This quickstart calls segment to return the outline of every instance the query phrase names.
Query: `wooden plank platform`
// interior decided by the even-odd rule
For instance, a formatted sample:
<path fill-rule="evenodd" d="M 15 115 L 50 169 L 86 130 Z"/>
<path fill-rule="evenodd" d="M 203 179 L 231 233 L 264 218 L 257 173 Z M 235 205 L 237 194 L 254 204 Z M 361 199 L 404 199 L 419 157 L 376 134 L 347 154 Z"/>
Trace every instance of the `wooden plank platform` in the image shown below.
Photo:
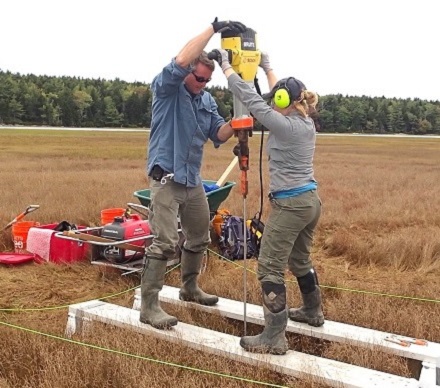
<path fill-rule="evenodd" d="M 387 341 L 384 339 L 394 334 L 327 320 L 322 327 L 313 327 L 306 324 L 288 320 L 286 331 L 336 342 L 353 344 L 353 345 L 372 348 L 411 359 L 422 361 L 435 365 L 436 361 L 440 359 L 440 343 L 428 342 L 427 346 L 413 345 L 406 347 Z M 179 289 L 174 287 L 164 286 L 159 295 L 160 301 L 173 304 L 183 304 L 191 308 L 243 321 L 244 306 L 242 302 L 223 298 L 219 298 L 219 302 L 213 306 L 204 306 L 199 304 L 186 302 L 179 300 Z M 264 325 L 264 318 L 262 306 L 247 303 L 246 308 L 246 318 L 247 322 Z M 140 310 L 140 288 L 135 290 L 133 309 Z"/>
<path fill-rule="evenodd" d="M 135 260 L 124 263 L 113 263 L 105 259 L 100 258 L 96 258 L 91 261 L 91 265 L 96 265 L 115 268 L 124 271 L 123 275 L 126 275 L 137 272 L 141 272 L 143 268 L 143 259 Z M 175 258 L 167 261 L 167 267 L 171 267 L 175 265 L 179 264 L 180 260 L 179 258 Z"/>
<path fill-rule="evenodd" d="M 239 338 L 226 334 L 190 325 L 180 322 L 170 330 L 158 330 L 139 321 L 139 311 L 96 300 L 70 306 L 66 331 L 68 336 L 80 331 L 84 321 L 96 321 L 139 332 L 216 355 L 233 359 L 237 361 L 257 366 L 263 366 L 275 371 L 300 378 L 306 375 L 311 376 L 326 384 L 336 387 L 359 388 L 388 387 L 411 388 L 420 387 L 419 381 L 372 370 L 289 350 L 286 355 L 281 356 L 251 353 L 243 350 L 239 344 Z"/>

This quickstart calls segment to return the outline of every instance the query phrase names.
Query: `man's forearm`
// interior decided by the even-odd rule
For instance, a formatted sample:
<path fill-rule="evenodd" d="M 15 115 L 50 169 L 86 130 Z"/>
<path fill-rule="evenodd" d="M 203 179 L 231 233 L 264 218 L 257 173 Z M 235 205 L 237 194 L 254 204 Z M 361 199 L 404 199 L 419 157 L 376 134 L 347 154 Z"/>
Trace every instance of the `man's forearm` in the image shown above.
<path fill-rule="evenodd" d="M 232 128 L 230 124 L 230 122 L 226 122 L 226 123 L 222 125 L 219 129 L 217 133 L 217 136 L 220 141 L 225 141 L 229 139 L 234 134 L 234 130 Z"/>
<path fill-rule="evenodd" d="M 214 34 L 213 26 L 209 26 L 206 30 L 189 41 L 181 50 L 176 57 L 176 63 L 182 67 L 186 67 L 199 56 L 206 46 L 210 39 Z"/>

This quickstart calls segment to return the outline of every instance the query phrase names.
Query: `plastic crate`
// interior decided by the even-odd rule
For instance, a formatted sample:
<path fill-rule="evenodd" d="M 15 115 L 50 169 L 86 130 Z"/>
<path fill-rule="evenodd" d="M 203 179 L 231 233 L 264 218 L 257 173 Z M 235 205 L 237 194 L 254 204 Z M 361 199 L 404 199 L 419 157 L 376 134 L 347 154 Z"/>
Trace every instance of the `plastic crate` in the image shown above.
<path fill-rule="evenodd" d="M 76 242 L 58 238 L 55 235 L 56 231 L 54 229 L 58 224 L 54 223 L 31 228 L 28 235 L 27 242 L 27 247 L 30 253 L 34 253 L 41 262 L 46 261 L 57 263 L 70 263 L 87 259 L 89 254 L 89 245 L 83 242 Z M 77 230 L 85 229 L 85 226 L 79 226 Z"/>
<path fill-rule="evenodd" d="M 221 204 L 228 196 L 231 190 L 236 183 L 228 181 L 223 186 L 215 190 L 206 193 L 210 211 L 212 213 L 216 212 Z M 135 191 L 133 195 L 139 200 L 142 205 L 148 207 L 151 201 L 150 196 L 150 189 L 145 189 L 143 190 Z M 208 180 L 203 180 L 202 182 L 207 185 L 212 185 L 216 184 L 216 181 Z"/>

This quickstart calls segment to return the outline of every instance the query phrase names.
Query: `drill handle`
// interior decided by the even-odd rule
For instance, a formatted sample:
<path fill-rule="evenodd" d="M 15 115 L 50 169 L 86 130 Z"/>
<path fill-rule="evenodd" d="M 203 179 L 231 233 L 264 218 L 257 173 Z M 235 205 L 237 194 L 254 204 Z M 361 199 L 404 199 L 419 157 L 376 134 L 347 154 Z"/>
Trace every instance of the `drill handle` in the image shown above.
<path fill-rule="evenodd" d="M 216 49 L 215 49 L 208 53 L 208 58 L 212 60 L 216 60 L 221 66 L 222 58 L 221 53 Z M 226 49 L 226 50 L 228 54 L 228 60 L 231 64 L 232 60 L 232 52 L 230 49 Z"/>

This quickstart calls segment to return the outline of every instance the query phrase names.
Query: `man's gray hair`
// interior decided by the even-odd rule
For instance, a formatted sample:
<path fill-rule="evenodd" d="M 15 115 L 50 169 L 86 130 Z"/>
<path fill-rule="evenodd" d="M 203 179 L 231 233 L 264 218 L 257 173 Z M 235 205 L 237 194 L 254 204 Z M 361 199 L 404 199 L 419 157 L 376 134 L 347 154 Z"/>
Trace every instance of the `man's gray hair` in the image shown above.
<path fill-rule="evenodd" d="M 202 51 L 198 58 L 195 59 L 192 64 L 192 67 L 194 67 L 199 63 L 201 63 L 205 65 L 212 71 L 214 71 L 215 67 L 215 65 L 214 60 L 212 60 L 208 58 L 208 54 L 204 51 Z"/>

